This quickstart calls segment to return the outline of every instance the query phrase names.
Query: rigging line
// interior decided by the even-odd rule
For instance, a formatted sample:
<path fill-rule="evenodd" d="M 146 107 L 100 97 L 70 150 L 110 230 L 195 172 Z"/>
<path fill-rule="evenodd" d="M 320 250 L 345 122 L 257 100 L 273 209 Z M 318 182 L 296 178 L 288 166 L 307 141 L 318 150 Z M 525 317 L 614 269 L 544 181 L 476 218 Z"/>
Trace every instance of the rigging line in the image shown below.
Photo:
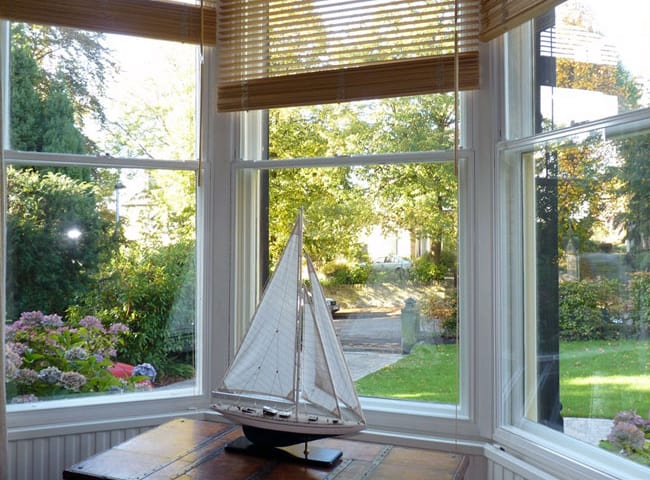
<path fill-rule="evenodd" d="M 454 103 L 454 171 L 457 178 L 458 176 L 458 166 L 459 144 L 459 62 L 459 36 L 458 32 L 459 28 L 459 1 L 455 0 L 454 23 Z"/>
<path fill-rule="evenodd" d="M 204 0 L 200 0 L 200 63 L 199 67 L 200 73 L 199 100 L 199 124 L 198 161 L 197 182 L 197 186 L 201 187 L 202 183 L 203 169 L 203 160 L 204 154 L 203 150 L 204 144 L 204 100 L 205 78 L 204 57 L 205 33 L 204 22 L 205 18 L 204 5 Z"/>
<path fill-rule="evenodd" d="M 458 38 L 459 20 L 459 0 L 455 0 L 454 10 L 454 106 L 454 169 L 457 180 L 458 178 L 459 128 L 459 42 Z M 458 389 L 459 391 L 461 383 L 458 379 L 460 379 L 460 357 L 459 353 L 460 349 L 459 337 L 460 327 L 460 321 L 459 308 L 457 308 L 456 317 L 457 326 L 456 327 L 456 373 Z M 455 415 L 454 428 L 454 443 L 457 454 L 459 446 L 458 442 L 459 430 L 458 426 L 459 420 L 459 407 L 460 395 L 458 395 L 454 411 Z M 458 289 L 456 289 L 456 295 L 458 295 Z"/>
<path fill-rule="evenodd" d="M 294 391 L 294 401 L 296 416 L 296 420 L 299 414 L 300 386 L 301 379 L 300 370 L 302 368 L 301 361 L 301 353 L 304 320 L 305 296 L 302 275 L 302 261 L 304 245 L 303 244 L 303 210 L 302 207 L 299 211 L 297 222 L 291 235 L 297 235 L 298 241 L 298 247 L 297 251 L 299 259 L 297 263 L 297 291 L 295 292 L 297 296 L 296 334 L 294 348 L 294 381 L 293 385 Z"/>

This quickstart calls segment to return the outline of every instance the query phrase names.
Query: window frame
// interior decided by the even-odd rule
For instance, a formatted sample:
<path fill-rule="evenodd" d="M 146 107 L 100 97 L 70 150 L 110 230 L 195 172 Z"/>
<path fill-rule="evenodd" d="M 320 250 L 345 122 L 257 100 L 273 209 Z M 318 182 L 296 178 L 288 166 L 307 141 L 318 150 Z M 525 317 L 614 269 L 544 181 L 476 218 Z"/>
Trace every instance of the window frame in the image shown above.
<path fill-rule="evenodd" d="M 461 341 L 460 351 L 459 392 L 460 401 L 457 406 L 441 404 L 366 397 L 360 398 L 368 423 L 373 428 L 361 433 L 359 437 L 386 438 L 417 438 L 439 448 L 453 444 L 463 443 L 467 446 L 477 446 L 470 440 L 478 436 L 475 397 L 470 393 L 475 379 L 472 372 L 475 359 L 475 353 L 469 336 L 473 330 L 474 312 L 472 272 L 474 261 L 472 244 L 475 218 L 473 214 L 475 199 L 473 183 L 474 177 L 475 151 L 463 148 L 459 152 L 458 172 L 459 262 L 459 308 L 462 312 L 458 335 L 468 341 Z M 250 295 L 251 285 L 260 285 L 261 272 L 258 263 L 250 260 L 258 255 L 261 212 L 259 201 L 260 173 L 268 169 L 293 168 L 344 167 L 379 163 L 454 162 L 454 151 L 419 152 L 332 157 L 266 160 L 267 131 L 265 111 L 241 113 L 240 157 L 232 163 L 232 174 L 234 182 L 233 217 L 235 221 L 235 248 L 233 255 L 235 260 L 233 321 L 232 346 L 237 345 L 244 333 L 247 321 L 255 306 L 255 295 Z M 470 93 L 462 93 L 462 109 L 470 116 L 476 96 Z M 463 126 L 462 136 L 471 144 L 470 133 L 472 122 L 468 121 Z M 234 356 L 234 347 L 230 353 Z"/>
<path fill-rule="evenodd" d="M 631 478 L 646 478 L 649 469 L 525 418 L 527 405 L 537 407 L 527 396 L 533 385 L 525 383 L 526 372 L 530 373 L 530 358 L 536 361 L 536 335 L 526 334 L 531 322 L 535 323 L 536 295 L 536 259 L 534 223 L 534 188 L 530 185 L 532 163 L 521 159 L 524 155 L 531 155 L 541 145 L 569 137 L 613 127 L 635 129 L 642 125 L 650 126 L 650 108 L 643 109 L 585 123 L 574 127 L 555 130 L 534 135 L 532 131 L 533 106 L 532 101 L 532 30 L 530 22 L 506 35 L 504 40 L 506 56 L 504 64 L 506 125 L 514 126 L 506 130 L 508 139 L 497 144 L 495 176 L 497 180 L 495 195 L 497 216 L 496 229 L 496 282 L 499 288 L 495 324 L 497 342 L 494 352 L 500 374 L 497 379 L 497 423 L 493 438 L 502 449 L 559 478 L 588 478 L 592 479 Z M 523 62 L 508 62 L 509 58 L 523 59 Z M 520 81 L 516 80 L 523 65 Z"/>
<path fill-rule="evenodd" d="M 215 101 L 210 82 L 214 82 L 213 74 L 217 59 L 215 47 L 204 47 L 203 54 L 204 65 L 196 70 L 197 93 L 197 144 L 201 146 L 200 158 L 185 160 L 160 160 L 119 158 L 17 151 L 7 148 L 9 140 L 9 86 L 9 41 L 9 21 L 0 20 L 0 36 L 4 41 L 0 43 L 0 84 L 2 88 L 0 106 L 1 124 L 2 168 L 10 164 L 36 164 L 52 166 L 81 166 L 115 168 L 157 169 L 192 171 L 202 179 L 196 193 L 197 211 L 196 215 L 197 315 L 196 349 L 200 352 L 196 357 L 195 386 L 141 393 L 134 393 L 127 396 L 112 395 L 54 400 L 18 405 L 7 405 L 7 424 L 10 440 L 17 439 L 36 429 L 44 432 L 66 428 L 74 430 L 83 424 L 101 422 L 119 427 L 139 424 L 151 424 L 151 419 L 182 415 L 195 415 L 208 405 L 210 390 L 223 369 L 213 365 L 225 365 L 226 357 L 222 352 L 226 349 L 223 335 L 218 335 L 219 328 L 214 328 L 215 313 L 219 313 L 218 323 L 227 327 L 228 288 L 212 288 L 217 278 L 229 278 L 230 266 L 226 252 L 230 246 L 229 239 L 224 238 L 218 226 L 230 217 L 225 196 L 230 193 L 230 182 L 214 172 L 222 171 L 230 162 L 229 154 L 232 150 L 220 147 L 232 143 L 233 120 L 230 116 L 216 115 L 210 107 Z M 218 131 L 218 135 L 205 135 L 210 131 Z M 4 211 L 0 215 L 4 231 Z M 204 136 L 203 142 L 198 141 L 199 134 Z M 199 109 L 206 113 L 199 116 Z"/>

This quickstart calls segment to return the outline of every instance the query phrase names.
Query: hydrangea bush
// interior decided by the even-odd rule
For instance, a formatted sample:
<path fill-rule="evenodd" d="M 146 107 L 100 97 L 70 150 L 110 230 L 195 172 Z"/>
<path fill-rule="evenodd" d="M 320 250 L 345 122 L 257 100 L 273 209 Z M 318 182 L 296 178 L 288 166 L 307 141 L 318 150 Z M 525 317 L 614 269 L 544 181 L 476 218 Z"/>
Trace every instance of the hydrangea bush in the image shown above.
<path fill-rule="evenodd" d="M 613 421 L 613 426 L 606 440 L 601 441 L 601 446 L 606 449 L 620 454 L 640 463 L 650 465 L 650 413 L 647 419 L 637 414 L 635 410 L 626 410 L 618 412 Z"/>
<path fill-rule="evenodd" d="M 87 316 L 76 322 L 67 323 L 57 314 L 48 315 L 38 312 L 23 312 L 18 320 L 6 326 L 6 351 L 5 373 L 8 401 L 14 403 L 32 402 L 42 398 L 54 398 L 72 394 L 98 392 L 120 392 L 151 388 L 151 383 L 155 377 L 155 370 L 149 363 L 135 367 L 133 376 L 126 378 L 116 378 L 108 369 L 112 364 L 122 336 L 129 331 L 122 323 L 114 323 L 106 327 L 97 317 Z"/>

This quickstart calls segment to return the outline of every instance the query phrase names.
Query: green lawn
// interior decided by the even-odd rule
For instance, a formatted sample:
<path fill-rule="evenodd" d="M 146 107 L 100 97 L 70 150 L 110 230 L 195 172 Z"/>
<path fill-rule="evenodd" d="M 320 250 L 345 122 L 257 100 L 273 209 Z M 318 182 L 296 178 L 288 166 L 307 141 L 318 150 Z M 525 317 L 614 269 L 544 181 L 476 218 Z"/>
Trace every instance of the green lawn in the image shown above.
<path fill-rule="evenodd" d="M 355 382 L 359 395 L 389 398 L 393 398 L 444 403 L 456 403 L 458 396 L 457 390 L 456 354 L 457 350 L 455 345 L 416 345 L 410 354 L 397 362 L 361 379 Z"/>
<path fill-rule="evenodd" d="M 611 418 L 620 410 L 634 409 L 645 418 L 650 410 L 650 341 L 592 341 L 588 342 L 562 342 L 561 347 L 560 371 L 562 416 L 575 417 Z M 360 395 L 448 403 L 457 403 L 456 345 L 417 345 L 412 353 L 394 364 L 357 381 L 357 388 Z"/>

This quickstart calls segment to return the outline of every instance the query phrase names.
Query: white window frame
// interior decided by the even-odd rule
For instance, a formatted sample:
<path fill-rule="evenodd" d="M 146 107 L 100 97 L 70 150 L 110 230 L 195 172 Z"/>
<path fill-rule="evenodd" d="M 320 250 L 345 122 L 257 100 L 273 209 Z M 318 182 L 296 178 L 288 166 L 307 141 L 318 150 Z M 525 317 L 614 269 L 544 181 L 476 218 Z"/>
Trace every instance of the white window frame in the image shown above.
<path fill-rule="evenodd" d="M 534 325 L 536 289 L 535 280 L 536 259 L 534 223 L 534 194 L 532 162 L 521 158 L 531 155 L 536 147 L 573 135 L 581 135 L 607 128 L 616 128 L 622 131 L 650 126 L 650 109 L 639 110 L 569 128 L 532 136 L 532 49 L 532 30 L 529 23 L 505 36 L 505 51 L 512 56 L 505 59 L 506 90 L 505 95 L 507 133 L 511 139 L 497 144 L 496 165 L 496 263 L 498 267 L 495 273 L 498 290 L 495 326 L 497 333 L 494 354 L 500 374 L 497 378 L 497 404 L 495 409 L 497 424 L 493 438 L 501 449 L 559 478 L 576 479 L 618 479 L 647 478 L 648 468 L 622 458 L 530 420 L 531 416 L 530 407 L 536 408 L 534 381 L 526 383 L 526 377 L 534 376 L 532 364 L 536 362 Z"/>
<path fill-rule="evenodd" d="M 216 48 L 204 47 L 204 64 L 200 78 L 197 71 L 197 86 L 203 93 L 197 101 L 197 109 L 202 108 L 205 113 L 199 117 L 203 125 L 197 127 L 197 134 L 203 135 L 201 161 L 197 159 L 179 161 L 96 157 L 77 155 L 20 152 L 8 149 L 9 135 L 8 119 L 9 71 L 8 67 L 9 23 L 0 20 L 0 83 L 2 87 L 0 128 L 3 165 L 21 163 L 63 166 L 68 165 L 115 168 L 147 168 L 193 171 L 200 175 L 202 183 L 197 189 L 196 261 L 197 267 L 197 325 L 196 348 L 200 353 L 197 357 L 195 386 L 124 395 L 102 395 L 62 400 L 52 400 L 20 405 L 8 405 L 7 422 L 10 440 L 47 434 L 53 432 L 82 430 L 84 425 L 100 422 L 108 428 L 132 428 L 176 416 L 201 415 L 209 403 L 210 390 L 223 373 L 227 362 L 228 336 L 222 333 L 229 328 L 230 298 L 230 231 L 219 226 L 230 225 L 230 177 L 220 173 L 228 170 L 234 150 L 228 146 L 233 144 L 235 122 L 232 115 L 217 115 L 212 107 L 215 103 L 214 93 Z M 3 226 L 5 212 L 0 214 Z M 217 132 L 214 136 L 205 132 Z"/>
<path fill-rule="evenodd" d="M 475 440 L 479 436 L 476 421 L 477 405 L 472 391 L 475 378 L 472 374 L 475 356 L 470 337 L 475 319 L 473 298 L 474 284 L 471 272 L 473 268 L 474 195 L 474 150 L 462 149 L 459 153 L 458 171 L 459 261 L 459 308 L 461 320 L 459 324 L 461 341 L 460 352 L 459 405 L 455 406 L 425 402 L 404 401 L 365 397 L 361 401 L 369 426 L 359 437 L 390 441 L 398 439 L 402 443 L 409 439 L 418 444 L 439 448 L 464 448 L 476 454 L 480 446 Z M 455 161 L 453 151 L 422 152 L 276 160 L 266 160 L 265 143 L 267 132 L 264 112 L 250 112 L 242 114 L 240 131 L 242 132 L 239 159 L 233 162 L 233 184 L 235 191 L 233 201 L 234 234 L 237 238 L 233 255 L 235 259 L 233 323 L 231 345 L 231 355 L 242 336 L 256 302 L 255 285 L 259 285 L 259 272 L 257 263 L 258 223 L 261 214 L 258 210 L 259 172 L 266 169 L 288 168 L 342 167 L 383 163 L 403 164 L 417 162 L 430 163 Z M 473 94 L 463 94 L 462 108 L 470 117 L 475 99 Z M 471 121 L 464 126 L 463 136 L 470 139 Z"/>

